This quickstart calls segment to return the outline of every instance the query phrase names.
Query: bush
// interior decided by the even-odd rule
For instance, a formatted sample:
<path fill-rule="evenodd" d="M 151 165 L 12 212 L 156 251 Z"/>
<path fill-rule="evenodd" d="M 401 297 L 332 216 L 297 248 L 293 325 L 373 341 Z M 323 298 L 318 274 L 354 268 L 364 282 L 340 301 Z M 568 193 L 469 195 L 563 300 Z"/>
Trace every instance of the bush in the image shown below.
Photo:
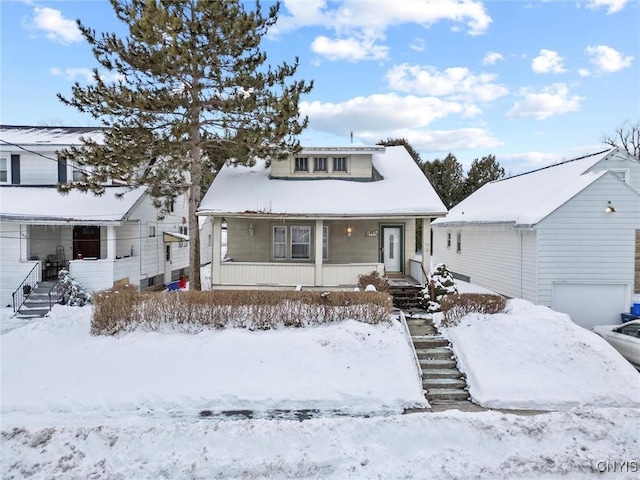
<path fill-rule="evenodd" d="M 443 314 L 442 326 L 448 327 L 457 325 L 462 317 L 470 313 L 493 314 L 504 312 L 506 305 L 506 299 L 499 295 L 466 293 L 464 294 L 458 294 L 448 295 L 443 298 L 441 302 L 441 307 Z"/>
<path fill-rule="evenodd" d="M 428 280 L 423 292 L 422 305 L 428 312 L 433 313 L 441 311 L 441 300 L 447 295 L 458 293 L 454 278 L 445 265 L 441 263 L 436 265 L 429 273 Z"/>
<path fill-rule="evenodd" d="M 112 335 L 119 332 L 138 329 L 151 330 L 175 329 L 187 332 L 196 333 L 206 329 L 230 327 L 265 330 L 281 327 L 300 327 L 330 323 L 351 319 L 373 324 L 391 319 L 392 305 L 391 298 L 387 293 L 371 292 L 251 291 L 218 290 L 214 291 L 157 292 L 139 293 L 135 287 L 113 288 L 95 295 L 91 334 Z"/>
<path fill-rule="evenodd" d="M 389 289 L 389 285 L 388 281 L 386 277 L 382 276 L 375 270 L 367 274 L 358 275 L 358 280 L 357 284 L 360 290 L 364 290 L 369 284 L 375 287 L 376 291 L 381 292 L 385 292 Z"/>
<path fill-rule="evenodd" d="M 60 303 L 64 305 L 73 306 L 83 306 L 91 301 L 90 295 L 86 293 L 81 285 L 71 277 L 69 271 L 65 269 L 61 269 L 58 276 L 61 292 L 61 296 Z"/>

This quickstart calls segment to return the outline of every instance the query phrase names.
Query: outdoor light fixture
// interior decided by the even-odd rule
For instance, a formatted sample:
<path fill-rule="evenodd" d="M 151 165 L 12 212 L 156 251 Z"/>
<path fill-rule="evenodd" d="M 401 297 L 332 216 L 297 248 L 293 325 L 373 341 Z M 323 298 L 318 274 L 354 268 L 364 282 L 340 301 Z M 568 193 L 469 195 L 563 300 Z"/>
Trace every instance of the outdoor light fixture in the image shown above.
<path fill-rule="evenodd" d="M 608 204 L 606 208 L 605 207 L 605 212 L 608 213 L 612 213 L 616 212 L 616 209 L 612 206 L 611 201 L 608 201 Z"/>
<path fill-rule="evenodd" d="M 249 223 L 248 230 L 250 236 L 252 236 L 254 235 L 254 231 L 253 224 L 251 223 Z"/>
<path fill-rule="evenodd" d="M 352 233 L 352 228 L 349 224 L 346 229 L 347 236 L 350 237 L 351 237 Z"/>

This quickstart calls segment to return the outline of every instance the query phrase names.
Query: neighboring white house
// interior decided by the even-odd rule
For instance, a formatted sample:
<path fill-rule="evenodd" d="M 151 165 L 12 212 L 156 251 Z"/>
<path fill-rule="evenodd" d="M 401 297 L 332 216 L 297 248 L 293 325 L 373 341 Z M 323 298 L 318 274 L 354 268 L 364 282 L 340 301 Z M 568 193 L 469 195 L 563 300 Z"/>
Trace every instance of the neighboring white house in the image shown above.
<path fill-rule="evenodd" d="M 452 209 L 447 216 L 432 222 L 434 260 L 445 264 L 458 277 L 510 297 L 522 298 L 569 314 L 574 322 L 584 326 L 620 322 L 620 314 L 629 312 L 631 302 L 640 302 L 640 162 L 622 149 L 614 148 L 487 184 Z"/>
<path fill-rule="evenodd" d="M 259 159 L 253 167 L 225 165 L 217 176 L 201 203 L 198 215 L 211 217 L 213 223 L 212 288 L 231 286 L 285 286 L 340 287 L 356 285 L 358 275 L 374 271 L 405 276 L 413 275 L 422 281 L 421 266 L 428 272 L 429 255 L 424 255 L 421 261 L 414 260 L 416 222 L 421 222 L 424 229 L 422 251 L 429 252 L 429 225 L 432 218 L 445 215 L 446 209 L 428 181 L 404 147 L 350 147 L 334 148 L 306 148 L 284 160 L 275 160 L 269 165 Z M 225 261 L 221 261 L 221 223 L 226 221 L 228 241 Z"/>
<path fill-rule="evenodd" d="M 158 220 L 158 213 L 145 189 L 108 185 L 102 197 L 75 191 L 63 196 L 55 188 L 56 183 L 65 182 L 82 174 L 76 166 L 57 162 L 56 150 L 78 143 L 83 134 L 99 142 L 103 133 L 97 128 L 51 127 L 20 127 L 2 125 L 0 131 L 0 300 L 2 306 L 12 304 L 12 294 L 29 274 L 37 281 L 56 278 L 58 271 L 64 267 L 89 291 L 108 288 L 118 281 L 125 280 L 144 289 L 162 285 L 188 272 L 188 203 L 183 196 L 174 201 L 173 211 L 162 220 Z"/>

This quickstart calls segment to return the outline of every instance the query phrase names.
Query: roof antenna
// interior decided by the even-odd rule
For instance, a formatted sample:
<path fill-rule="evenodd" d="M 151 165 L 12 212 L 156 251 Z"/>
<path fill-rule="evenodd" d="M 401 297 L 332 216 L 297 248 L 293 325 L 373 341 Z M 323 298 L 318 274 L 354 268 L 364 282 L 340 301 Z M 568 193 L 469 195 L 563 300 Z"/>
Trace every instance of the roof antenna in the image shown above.
<path fill-rule="evenodd" d="M 353 131 L 351 131 L 350 134 L 350 143 L 353 144 Z"/>

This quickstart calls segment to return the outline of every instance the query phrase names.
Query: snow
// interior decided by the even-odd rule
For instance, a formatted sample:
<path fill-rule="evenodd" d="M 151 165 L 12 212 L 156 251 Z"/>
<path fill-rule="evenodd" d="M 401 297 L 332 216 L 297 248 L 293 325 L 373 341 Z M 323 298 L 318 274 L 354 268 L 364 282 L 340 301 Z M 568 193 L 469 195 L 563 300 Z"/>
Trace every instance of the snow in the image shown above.
<path fill-rule="evenodd" d="M 7 143 L 32 146 L 46 145 L 50 149 L 51 146 L 58 146 L 79 145 L 81 138 L 90 138 L 99 143 L 103 141 L 103 132 L 97 127 L 53 127 L 31 126 L 5 126 L 0 127 L 0 139 Z"/>
<path fill-rule="evenodd" d="M 441 329 L 443 335 L 450 339 L 461 371 L 465 373 L 470 394 L 475 401 L 484 407 L 552 410 L 583 406 L 625 406 L 640 407 L 640 374 L 604 340 L 597 335 L 571 322 L 569 316 L 519 299 L 508 300 L 507 313 L 491 315 L 470 314 L 462 318 L 458 326 Z M 443 314 L 438 314 L 434 320 L 441 320 Z"/>
<path fill-rule="evenodd" d="M 201 203 L 199 210 L 200 214 L 232 214 L 247 213 L 289 215 L 334 215 L 338 214 L 351 215 L 438 215 L 446 213 L 446 209 L 431 185 L 404 147 L 386 147 L 385 153 L 374 153 L 372 157 L 374 166 L 385 179 L 369 182 L 326 179 L 311 180 L 269 179 L 270 171 L 265 162 L 260 160 L 252 167 L 224 165 Z"/>
<path fill-rule="evenodd" d="M 434 220 L 433 226 L 462 222 L 513 222 L 517 225 L 532 225 L 536 224 L 605 174 L 606 170 L 595 172 L 586 171 L 616 150 L 611 149 L 606 151 L 557 164 L 520 175 L 492 182 L 485 185 L 450 210 L 446 217 Z"/>
<path fill-rule="evenodd" d="M 91 307 L 55 307 L 50 317 L 22 324 L 9 318 L 9 309 L 2 311 L 2 394 L 1 477 L 45 479 L 125 478 L 146 479 L 273 479 L 296 478 L 333 479 L 405 478 L 474 479 L 485 478 L 536 479 L 635 478 L 639 467 L 637 454 L 640 441 L 639 375 L 598 336 L 572 324 L 567 317 L 519 300 L 511 300 L 508 314 L 465 317 L 459 326 L 443 330 L 451 338 L 476 400 L 512 408 L 558 408 L 562 410 L 526 416 L 494 411 L 397 414 L 406 404 L 424 404 L 409 347 L 396 319 L 388 325 L 373 326 L 351 321 L 332 326 L 259 332 L 228 329 L 188 335 L 168 331 L 160 333 L 139 332 L 110 337 L 88 335 Z M 303 421 L 286 409 L 320 409 L 316 417 Z M 252 409 L 245 415 L 215 415 L 224 409 Z M 199 413 L 206 408 L 215 414 L 206 418 Z"/>
<path fill-rule="evenodd" d="M 6 221 L 18 221 L 26 219 L 30 222 L 39 221 L 55 221 L 59 222 L 78 221 L 90 221 L 99 224 L 114 222 L 122 222 L 128 213 L 145 194 L 146 188 L 140 187 L 133 189 L 126 187 L 107 187 L 104 195 L 99 196 L 74 190 L 67 194 L 60 194 L 55 187 L 10 187 L 0 188 L 0 219 Z M 115 195 L 122 195 L 121 199 Z"/>

